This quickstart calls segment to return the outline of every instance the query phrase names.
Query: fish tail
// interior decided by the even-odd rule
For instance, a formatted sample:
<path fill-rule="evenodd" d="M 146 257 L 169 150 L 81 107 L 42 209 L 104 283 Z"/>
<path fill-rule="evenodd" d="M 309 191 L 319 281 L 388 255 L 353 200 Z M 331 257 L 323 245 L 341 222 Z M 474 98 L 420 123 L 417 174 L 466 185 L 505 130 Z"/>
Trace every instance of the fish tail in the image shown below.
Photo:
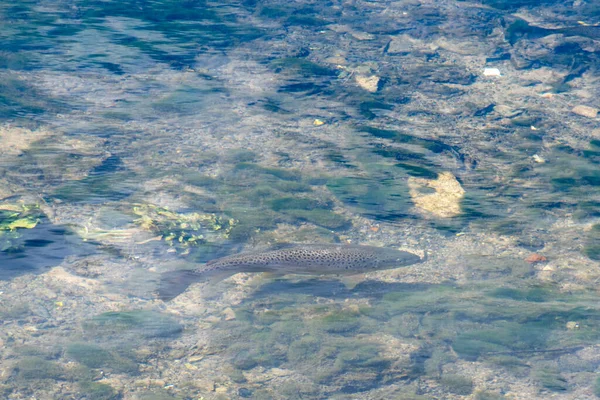
<path fill-rule="evenodd" d="M 169 301 L 185 291 L 191 284 L 197 282 L 199 279 L 198 274 L 191 270 L 186 270 L 182 269 L 182 270 L 169 271 L 161 274 L 158 288 L 156 294 L 158 298 L 164 301 Z"/>
<path fill-rule="evenodd" d="M 164 301 L 168 301 L 176 297 L 185 291 L 191 284 L 199 282 L 208 282 L 209 284 L 202 291 L 204 295 L 210 295 L 213 285 L 237 273 L 238 271 L 215 269 L 202 271 L 200 270 L 193 270 L 181 269 L 162 273 L 157 292 L 157 297 Z"/>

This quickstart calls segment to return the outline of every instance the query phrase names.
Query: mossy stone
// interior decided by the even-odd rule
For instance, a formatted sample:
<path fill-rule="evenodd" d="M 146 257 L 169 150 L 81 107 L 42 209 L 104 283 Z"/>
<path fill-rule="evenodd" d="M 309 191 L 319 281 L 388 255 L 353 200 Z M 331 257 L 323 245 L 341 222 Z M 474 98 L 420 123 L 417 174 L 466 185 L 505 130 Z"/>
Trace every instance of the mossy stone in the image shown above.
<path fill-rule="evenodd" d="M 107 351 L 96 345 L 84 343 L 72 343 L 67 347 L 66 354 L 69 357 L 90 368 L 103 368 L 110 364 L 114 357 Z"/>
<path fill-rule="evenodd" d="M 271 201 L 271 208 L 276 211 L 289 210 L 295 209 L 298 210 L 312 210 L 318 208 L 324 208 L 328 206 L 316 200 L 306 198 L 290 197 L 284 197 L 282 198 L 278 198 Z"/>
<path fill-rule="evenodd" d="M 487 353 L 501 352 L 510 350 L 507 347 L 484 341 L 460 336 L 453 342 L 452 346 L 453 350 L 460 356 L 468 360 L 474 361 L 480 356 Z"/>
<path fill-rule="evenodd" d="M 242 371 L 234 368 L 228 373 L 229 378 L 234 382 L 237 383 L 243 383 L 247 382 L 247 380 Z"/>
<path fill-rule="evenodd" d="M 291 343 L 288 349 L 287 353 L 287 357 L 288 361 L 295 363 L 304 362 L 313 358 L 315 354 L 319 351 L 321 341 L 316 338 L 312 337 L 305 337 L 295 341 Z"/>
<path fill-rule="evenodd" d="M 390 366 L 390 360 L 380 356 L 378 346 L 361 344 L 357 343 L 356 347 L 352 349 L 346 349 L 340 352 L 336 358 L 334 365 L 334 367 L 340 371 L 351 370 L 358 368 L 372 368 L 378 370 L 384 370 Z"/>
<path fill-rule="evenodd" d="M 533 372 L 534 379 L 544 388 L 556 392 L 560 392 L 568 390 L 568 384 L 566 379 L 560 375 L 560 373 L 554 370 L 550 369 L 541 369 Z"/>
<path fill-rule="evenodd" d="M 599 398 L 600 398 L 600 377 L 597 377 L 594 383 L 593 392 L 594 390 L 594 395 Z"/>
<path fill-rule="evenodd" d="M 138 367 L 136 363 L 129 359 L 113 353 L 98 346 L 93 344 L 83 343 L 73 343 L 67 347 L 66 355 L 89 368 L 102 368 L 119 373 L 138 374 Z"/>
<path fill-rule="evenodd" d="M 321 227 L 333 230 L 341 230 L 349 228 L 351 226 L 351 222 L 343 216 L 328 210 L 321 209 L 305 210 L 293 209 L 291 210 L 286 210 L 285 214 L 300 220 L 309 222 Z"/>
<path fill-rule="evenodd" d="M 48 379 L 53 380 L 58 380 L 64 377 L 64 371 L 61 366 L 53 362 L 37 357 L 25 357 L 17 362 L 14 367 L 17 374 L 17 379 L 26 380 Z"/>
<path fill-rule="evenodd" d="M 353 332 L 360 327 L 359 315 L 350 311 L 335 311 L 324 316 L 318 319 L 313 319 L 313 324 L 318 328 L 330 333 L 336 333 L 340 334 Z"/>
<path fill-rule="evenodd" d="M 490 391 L 477 391 L 475 394 L 474 400 L 500 400 L 505 399 L 505 396 L 499 393 Z"/>
<path fill-rule="evenodd" d="M 521 301 L 542 302 L 547 301 L 552 298 L 553 293 L 549 290 L 545 288 L 541 287 L 533 287 L 526 289 L 504 288 L 499 288 L 491 292 L 491 296 L 498 298 L 503 298 Z"/>
<path fill-rule="evenodd" d="M 86 400 L 111 400 L 118 399 L 122 396 L 110 385 L 97 382 L 82 382 L 79 384 L 82 395 L 84 393 Z"/>
<path fill-rule="evenodd" d="M 442 377 L 441 382 L 444 387 L 448 392 L 459 395 L 466 396 L 471 394 L 473 390 L 474 386 L 472 379 L 464 376 L 452 374 L 444 374 Z"/>
<path fill-rule="evenodd" d="M 235 149 L 228 152 L 225 157 L 228 162 L 236 163 L 243 162 L 251 162 L 255 161 L 257 157 L 256 153 L 250 150 L 244 149 Z"/>
<path fill-rule="evenodd" d="M 15 303 L 17 304 L 4 305 L 0 305 L 0 320 L 12 320 L 19 319 L 26 316 L 31 313 L 29 306 L 24 303 Z"/>
<path fill-rule="evenodd" d="M 584 255 L 591 259 L 596 261 L 600 261 L 600 223 L 593 226 L 588 235 L 588 238 L 584 246 L 583 251 Z"/>
<path fill-rule="evenodd" d="M 182 325 L 172 317 L 158 312 L 141 310 L 133 310 L 131 311 L 107 312 L 94 317 L 83 324 L 85 330 L 91 333 L 99 336 L 103 336 L 115 334 L 132 333 L 147 338 L 163 338 L 175 336 L 181 333 L 183 329 Z"/>
<path fill-rule="evenodd" d="M 513 374 L 520 377 L 526 374 L 530 367 L 521 359 L 515 356 L 500 354 L 502 355 L 497 355 L 486 357 L 486 361 L 492 364 L 505 368 Z"/>

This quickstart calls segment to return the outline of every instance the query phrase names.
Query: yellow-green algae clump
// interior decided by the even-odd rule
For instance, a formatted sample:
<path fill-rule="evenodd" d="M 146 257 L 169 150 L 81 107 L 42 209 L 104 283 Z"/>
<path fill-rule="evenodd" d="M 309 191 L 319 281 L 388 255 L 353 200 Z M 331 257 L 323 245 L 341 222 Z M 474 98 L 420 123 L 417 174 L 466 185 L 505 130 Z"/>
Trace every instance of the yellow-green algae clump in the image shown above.
<path fill-rule="evenodd" d="M 42 215 L 39 206 L 21 203 L 19 204 L 10 203 L 0 204 L 0 251 L 6 251 L 18 247 L 13 241 L 21 236 L 19 231 L 23 229 L 34 229 L 40 221 Z"/>
<path fill-rule="evenodd" d="M 165 207 L 161 207 L 150 204 L 138 204 L 133 207 L 133 213 L 138 217 L 134 222 L 142 228 L 146 230 L 155 232 L 161 236 L 161 238 L 173 246 L 178 243 L 183 246 L 195 245 L 216 239 L 227 239 L 231 231 L 237 222 L 235 219 L 222 217 L 212 214 L 205 214 L 196 212 L 188 213 L 179 213 L 172 211 Z"/>

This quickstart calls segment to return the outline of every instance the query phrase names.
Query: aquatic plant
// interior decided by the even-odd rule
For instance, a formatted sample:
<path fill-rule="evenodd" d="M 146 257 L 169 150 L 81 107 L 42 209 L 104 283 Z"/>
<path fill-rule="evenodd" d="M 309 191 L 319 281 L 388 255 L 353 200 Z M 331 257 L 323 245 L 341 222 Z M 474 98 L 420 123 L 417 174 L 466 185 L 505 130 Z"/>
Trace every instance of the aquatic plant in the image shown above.
<path fill-rule="evenodd" d="M 134 310 L 130 311 L 108 312 L 100 314 L 84 322 L 83 327 L 85 331 L 97 337 L 104 337 L 114 335 L 137 335 L 146 338 L 166 338 L 178 335 L 183 329 L 182 325 L 171 316 L 158 312 L 142 310 Z"/>
<path fill-rule="evenodd" d="M 137 364 L 131 360 L 94 344 L 77 342 L 69 345 L 66 350 L 66 355 L 89 368 L 100 368 L 119 373 L 137 374 L 138 370 Z"/>
<path fill-rule="evenodd" d="M 167 242 L 171 246 L 184 247 L 193 246 L 208 242 L 220 241 L 228 238 L 232 230 L 237 223 L 235 219 L 218 216 L 214 214 L 205 214 L 196 212 L 188 213 L 180 213 L 172 211 L 167 208 L 161 207 L 151 204 L 138 204 L 133 207 L 132 211 L 138 218 L 133 221 L 142 228 L 160 235 L 163 240 Z"/>
<path fill-rule="evenodd" d="M 14 204 L 8 203 L 0 204 L 0 251 L 13 251 L 24 246 L 18 239 L 22 237 L 22 230 L 35 228 L 40 222 L 44 215 L 40 209 L 39 205 L 33 204 L 18 203 Z"/>

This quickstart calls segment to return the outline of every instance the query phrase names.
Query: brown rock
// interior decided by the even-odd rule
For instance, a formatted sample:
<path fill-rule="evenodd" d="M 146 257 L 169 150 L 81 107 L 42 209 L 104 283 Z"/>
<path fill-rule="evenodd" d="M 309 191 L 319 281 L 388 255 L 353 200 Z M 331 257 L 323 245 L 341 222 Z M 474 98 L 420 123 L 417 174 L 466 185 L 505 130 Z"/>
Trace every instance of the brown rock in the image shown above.
<path fill-rule="evenodd" d="M 577 105 L 579 106 L 575 106 L 572 110 L 573 113 L 590 118 L 596 118 L 596 117 L 598 113 L 598 109 L 592 107 L 581 105 Z"/>
<path fill-rule="evenodd" d="M 526 258 L 525 261 L 531 264 L 539 263 L 548 261 L 546 260 L 548 259 L 544 256 L 536 253 L 533 253 Z"/>

